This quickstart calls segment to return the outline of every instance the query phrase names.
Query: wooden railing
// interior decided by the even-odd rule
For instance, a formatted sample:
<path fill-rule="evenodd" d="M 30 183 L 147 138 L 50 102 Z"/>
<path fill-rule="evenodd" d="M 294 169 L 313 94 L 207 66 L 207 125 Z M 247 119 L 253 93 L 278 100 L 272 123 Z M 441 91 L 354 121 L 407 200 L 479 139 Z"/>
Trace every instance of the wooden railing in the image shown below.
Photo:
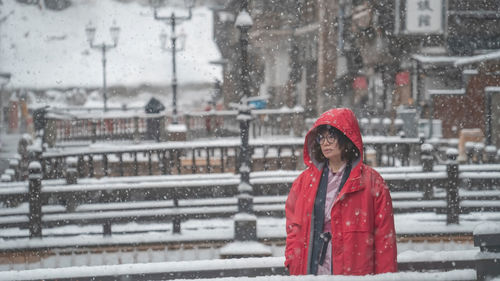
<path fill-rule="evenodd" d="M 77 177 L 123 176 L 212 173 L 236 172 L 238 165 L 239 141 L 236 137 L 211 141 L 177 142 L 130 145 L 98 144 L 83 148 L 71 147 L 64 149 L 50 149 L 38 160 L 42 163 L 45 178 L 59 178 L 64 177 L 64 170 L 68 165 L 67 158 L 76 158 Z M 391 167 L 421 165 L 430 165 L 423 162 L 443 162 L 445 157 L 442 147 L 435 148 L 431 145 L 427 156 L 422 156 L 422 148 L 430 144 L 419 145 L 424 140 L 395 137 L 367 136 L 364 140 L 364 162 L 377 167 Z M 254 139 L 250 140 L 254 171 L 283 169 L 288 170 L 300 170 L 305 167 L 302 160 L 303 138 L 291 138 L 270 139 Z M 27 180 L 27 165 L 30 158 L 28 154 L 33 153 L 28 147 L 29 141 L 20 141 L 18 150 L 25 152 L 11 161 L 9 168 L 2 177 L 4 182 Z M 466 163 L 480 164 L 485 163 L 500 163 L 500 154 L 494 146 L 487 149 L 476 149 L 467 152 Z"/>
<path fill-rule="evenodd" d="M 270 109 L 252 110 L 253 119 L 250 123 L 250 136 L 255 138 L 267 136 L 283 135 L 288 136 L 303 136 L 306 130 L 304 121 L 305 119 L 303 108 L 283 108 L 281 109 Z M 185 121 L 188 131 L 188 139 L 194 139 L 201 137 L 226 136 L 236 136 L 240 134 L 239 122 L 236 117 L 238 113 L 236 110 L 226 110 L 224 111 L 211 111 L 192 113 L 188 113 L 184 115 Z"/>
<path fill-rule="evenodd" d="M 239 166 L 239 159 L 240 139 L 225 139 L 221 140 L 178 142 L 117 146 L 107 145 L 96 145 L 85 148 L 73 148 L 67 151 L 55 151 L 44 152 L 41 158 L 45 178 L 58 178 L 63 177 L 63 172 L 66 166 L 68 157 L 76 157 L 76 168 L 78 172 L 78 177 L 91 177 L 137 175 L 216 173 L 235 172 Z M 251 167 L 253 171 L 284 169 L 289 170 L 300 170 L 304 168 L 304 164 L 302 160 L 303 144 L 303 138 L 272 139 L 250 139 L 250 145 L 253 162 Z M 365 153 L 365 161 L 373 165 L 409 165 L 411 159 L 418 162 L 412 155 L 419 155 L 420 140 L 395 137 L 387 137 L 383 139 L 375 138 L 365 138 L 365 147 L 373 147 L 377 149 L 375 154 Z"/>
<path fill-rule="evenodd" d="M 78 177 L 90 177 L 136 175 L 165 175 L 172 174 L 221 173 L 237 171 L 239 156 L 239 139 L 227 139 L 223 141 L 174 142 L 113 147 L 105 146 L 82 149 L 72 149 L 66 152 L 47 152 L 42 155 L 42 163 L 45 178 L 61 178 L 69 157 L 76 157 L 76 168 L 78 172 Z M 250 140 L 250 146 L 254 156 L 254 161 L 252 165 L 254 170 L 284 169 L 292 170 L 301 168 L 301 164 L 298 160 L 303 149 L 296 138 L 286 141 L 260 140 Z"/>
<path fill-rule="evenodd" d="M 0 223 L 4 227 L 31 227 L 34 223 L 33 218 L 44 218 L 38 221 L 39 229 L 66 224 L 102 224 L 104 235 L 111 235 L 111 224 L 132 221 L 173 221 L 175 230 L 180 231 L 180 222 L 192 218 L 224 217 L 236 214 L 237 208 L 235 197 L 239 180 L 238 175 L 228 174 L 205 174 L 197 176 L 183 175 L 171 176 L 139 177 L 119 179 L 87 180 L 68 182 L 60 181 L 42 186 L 41 177 L 41 166 L 33 164 L 29 187 L 20 184 L 9 186 L 0 185 L 0 201 L 5 206 L 13 208 L 24 202 L 30 202 L 31 206 L 40 206 L 29 211 L 12 209 L 7 215 L 20 215 L 17 220 L 5 217 Z M 430 171 L 424 171 L 424 167 L 392 168 L 392 171 L 381 171 L 384 179 L 392 192 L 395 213 L 434 212 L 446 214 L 448 223 L 458 223 L 460 214 L 472 212 L 493 211 L 500 211 L 500 185 L 499 164 L 483 165 L 465 165 L 461 167 L 451 157 L 447 166 L 436 166 Z M 294 179 L 299 175 L 300 171 L 254 172 L 251 180 L 253 194 L 256 198 L 255 211 L 262 216 L 284 216 L 284 200 Z M 42 216 L 43 206 L 47 206 L 47 213 Z M 34 210 L 40 213 L 33 214 Z"/>
<path fill-rule="evenodd" d="M 53 146 L 57 143 L 72 141 L 83 141 L 92 142 L 108 140 L 142 140 L 146 139 L 167 140 L 166 130 L 172 120 L 171 116 L 164 113 L 158 114 L 148 114 L 143 111 L 135 109 L 136 110 L 101 112 L 95 113 L 77 112 L 73 113 L 57 111 L 50 111 L 46 116 L 47 124 L 45 129 L 49 146 Z M 290 109 L 274 109 L 252 110 L 253 120 L 250 125 L 250 137 L 256 137 L 277 135 L 300 136 L 304 134 L 304 112 L 302 108 Z M 187 124 L 187 139 L 196 139 L 202 137 L 223 137 L 239 135 L 239 123 L 236 118 L 238 113 L 234 109 L 225 111 L 211 111 L 185 114 L 180 116 L 180 122 Z"/>
<path fill-rule="evenodd" d="M 93 113 L 79 113 L 75 114 L 63 113 L 56 113 L 52 112 L 47 114 L 46 134 L 50 146 L 54 146 L 57 142 L 80 141 L 94 142 L 99 141 L 128 140 L 136 140 L 161 138 L 165 138 L 165 126 L 171 121 L 170 117 L 162 114 L 147 114 L 138 110 L 120 112 L 120 111 Z"/>
<path fill-rule="evenodd" d="M 51 113 L 47 115 L 50 124 L 57 129 L 56 140 L 60 142 L 75 140 L 109 140 L 143 138 L 146 131 L 147 120 L 158 117 L 163 120 L 162 129 L 171 122 L 170 114 L 162 114 L 158 116 L 144 113 L 144 108 L 134 108 L 122 109 L 116 108 L 105 113 L 99 108 L 90 109 L 86 108 L 56 108 L 50 110 Z M 279 109 L 269 109 L 251 110 L 254 118 L 250 124 L 250 137 L 256 137 L 271 135 L 281 135 L 302 136 L 306 131 L 304 111 L 302 107 L 292 108 L 283 107 Z M 180 116 L 181 123 L 185 123 L 188 129 L 188 139 L 194 139 L 201 137 L 226 136 L 234 136 L 239 134 L 239 124 L 236 118 L 237 110 L 211 110 L 202 112 L 186 113 Z M 404 125 L 401 119 L 392 120 L 388 118 L 381 118 L 376 117 L 369 119 L 363 117 L 360 121 L 360 126 L 363 135 L 388 136 L 398 135 Z M 95 127 L 96 132 L 92 133 Z"/>

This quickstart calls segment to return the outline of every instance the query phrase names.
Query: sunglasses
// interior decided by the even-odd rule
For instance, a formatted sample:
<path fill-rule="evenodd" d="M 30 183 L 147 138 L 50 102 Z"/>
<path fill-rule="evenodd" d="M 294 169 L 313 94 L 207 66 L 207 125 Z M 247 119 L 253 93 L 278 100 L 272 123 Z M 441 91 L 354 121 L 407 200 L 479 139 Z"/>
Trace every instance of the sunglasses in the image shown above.
<path fill-rule="evenodd" d="M 328 144 L 332 144 L 338 140 L 338 135 L 333 132 L 328 132 L 324 135 L 320 134 L 316 137 L 316 142 L 321 145 L 322 145 L 325 143 L 325 139 L 328 143 Z"/>

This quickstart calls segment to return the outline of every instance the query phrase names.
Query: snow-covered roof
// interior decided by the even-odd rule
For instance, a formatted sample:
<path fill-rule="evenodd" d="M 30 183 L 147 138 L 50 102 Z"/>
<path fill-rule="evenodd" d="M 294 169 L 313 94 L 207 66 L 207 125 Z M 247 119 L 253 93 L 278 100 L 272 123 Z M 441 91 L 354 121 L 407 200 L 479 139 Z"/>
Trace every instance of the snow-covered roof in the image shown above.
<path fill-rule="evenodd" d="M 490 87 L 485 87 L 485 91 L 488 92 L 500 92 L 500 87 L 498 86 L 488 86 Z"/>
<path fill-rule="evenodd" d="M 466 91 L 464 88 L 459 88 L 461 89 L 432 89 L 428 90 L 428 93 L 431 95 L 465 95 Z"/>
<path fill-rule="evenodd" d="M 120 85 L 133 86 L 143 84 L 170 84 L 172 77 L 172 53 L 161 51 L 159 36 L 162 29 L 170 31 L 170 25 L 154 20 L 152 10 L 149 6 L 140 4 L 136 1 L 117 1 L 73 0 L 71 7 L 58 12 L 12 1 L 3 1 L 1 8 L 0 17 L 7 17 L 0 27 L 0 53 L 1 71 L 13 74 L 8 87 L 30 87 L 37 88 L 60 87 L 102 87 L 102 73 L 101 50 L 90 49 L 86 38 L 85 27 L 90 21 L 96 28 L 95 44 L 111 43 L 110 27 L 114 21 L 122 29 L 117 47 L 107 52 L 107 81 L 109 86 Z M 177 31 L 186 33 L 185 50 L 177 53 L 177 71 L 179 84 L 212 82 L 216 79 L 221 80 L 221 68 L 209 62 L 220 59 L 220 54 L 216 45 L 213 41 L 212 13 L 208 7 L 195 7 L 193 11 L 192 19 L 177 26 Z M 158 11 L 159 16 L 170 15 L 174 10 L 177 16 L 188 14 L 186 9 L 164 7 Z"/>
<path fill-rule="evenodd" d="M 454 64 L 455 66 L 459 66 L 463 65 L 476 63 L 496 59 L 496 60 L 500 60 L 500 49 L 496 51 L 485 54 L 467 57 L 464 57 L 456 60 Z"/>
<path fill-rule="evenodd" d="M 413 54 L 411 58 L 421 63 L 428 64 L 452 64 L 457 60 L 461 58 L 462 57 L 452 56 L 430 56 L 417 54 Z"/>

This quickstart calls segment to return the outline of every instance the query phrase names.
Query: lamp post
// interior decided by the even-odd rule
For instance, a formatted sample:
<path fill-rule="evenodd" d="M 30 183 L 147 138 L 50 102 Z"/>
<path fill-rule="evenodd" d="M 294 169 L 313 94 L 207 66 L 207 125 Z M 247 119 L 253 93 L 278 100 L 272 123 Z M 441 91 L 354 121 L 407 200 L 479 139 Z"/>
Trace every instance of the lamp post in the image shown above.
<path fill-rule="evenodd" d="M 250 157 L 248 141 L 249 137 L 249 123 L 252 118 L 250 108 L 247 103 L 248 98 L 250 95 L 249 82 L 248 53 L 248 31 L 252 27 L 253 22 L 247 10 L 247 1 L 243 1 L 241 9 L 235 21 L 235 26 L 239 29 L 240 33 L 239 41 L 240 47 L 241 85 L 241 89 L 238 94 L 240 95 L 240 102 L 238 105 L 238 114 L 237 118 L 240 123 L 240 135 L 241 139 L 240 154 L 240 166 L 239 170 L 240 176 L 240 182 L 238 186 L 238 212 L 234 217 L 234 241 L 220 249 L 221 258 L 236 258 L 262 256 L 269 256 L 272 254 L 270 248 L 262 244 L 257 241 L 257 218 L 254 213 L 253 208 L 253 199 L 252 195 L 253 189 L 249 182 L 250 168 Z"/>
<path fill-rule="evenodd" d="M 240 33 L 239 41 L 240 47 L 241 84 L 241 88 L 239 93 L 240 97 L 240 102 L 238 108 L 238 116 L 237 118 L 240 122 L 240 135 L 241 139 L 240 156 L 240 172 L 241 180 L 239 190 L 240 193 L 250 193 L 252 190 L 249 183 L 250 163 L 249 147 L 248 143 L 249 137 L 249 123 L 252 118 L 250 108 L 246 102 L 250 95 L 249 83 L 248 54 L 248 30 L 252 27 L 253 22 L 247 10 L 247 1 L 244 1 L 243 6 L 236 19 L 235 26 L 239 29 Z"/>
<path fill-rule="evenodd" d="M 11 75 L 10 73 L 0 73 L 0 132 L 3 130 L 4 126 L 4 111 L 3 104 L 4 86 L 10 81 Z"/>
<path fill-rule="evenodd" d="M 107 44 L 103 42 L 99 44 L 94 44 L 96 29 L 90 22 L 86 28 L 87 41 L 88 41 L 90 47 L 93 49 L 101 50 L 102 54 L 103 79 L 103 87 L 102 89 L 103 95 L 104 111 L 107 112 L 107 100 L 106 77 L 106 54 L 107 50 L 117 47 L 120 32 L 120 28 L 114 22 L 112 27 L 110 27 L 110 32 L 113 43 L 111 44 Z"/>
<path fill-rule="evenodd" d="M 164 21 L 166 24 L 170 24 L 171 30 L 171 45 L 169 49 L 165 48 L 167 37 L 166 33 L 162 32 L 160 35 L 160 39 L 162 46 L 162 50 L 168 50 L 172 52 L 172 88 L 173 98 L 172 103 L 173 113 L 173 117 L 172 124 L 178 124 L 177 97 L 177 86 L 176 59 L 176 52 L 183 50 L 184 44 L 184 40 L 181 48 L 177 48 L 176 44 L 178 38 L 176 34 L 176 25 L 191 19 L 192 15 L 192 9 L 194 5 L 195 0 L 184 0 L 185 6 L 188 10 L 188 16 L 176 16 L 173 11 L 170 16 L 158 16 L 157 9 L 159 5 L 158 2 L 160 1 L 150 0 L 150 2 L 154 9 L 154 20 Z M 184 36 L 179 38 L 184 39 Z"/>

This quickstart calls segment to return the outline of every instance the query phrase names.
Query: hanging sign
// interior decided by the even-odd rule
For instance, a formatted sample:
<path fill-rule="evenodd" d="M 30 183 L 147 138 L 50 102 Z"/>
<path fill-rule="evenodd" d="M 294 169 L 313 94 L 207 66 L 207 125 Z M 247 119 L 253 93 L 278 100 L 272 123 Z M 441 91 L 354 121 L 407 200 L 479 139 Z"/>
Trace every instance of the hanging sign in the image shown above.
<path fill-rule="evenodd" d="M 444 8 L 443 1 L 435 0 L 406 0 L 405 11 L 405 34 L 442 34 L 444 31 Z"/>

